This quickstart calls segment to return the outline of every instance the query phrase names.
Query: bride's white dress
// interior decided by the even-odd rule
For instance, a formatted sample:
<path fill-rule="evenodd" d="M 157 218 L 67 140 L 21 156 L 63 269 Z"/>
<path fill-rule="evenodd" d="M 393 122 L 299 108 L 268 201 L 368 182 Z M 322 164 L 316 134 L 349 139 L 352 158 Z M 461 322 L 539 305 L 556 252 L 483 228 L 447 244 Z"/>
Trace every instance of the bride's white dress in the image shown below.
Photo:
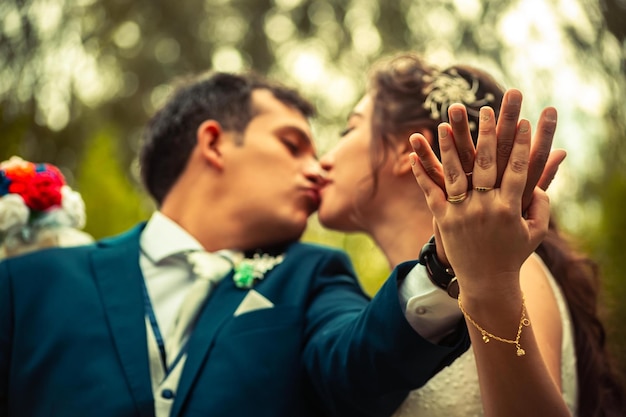
<path fill-rule="evenodd" d="M 476 365 L 474 359 L 473 351 L 471 348 L 449 366 L 445 368 L 436 375 L 422 388 L 412 391 L 407 398 L 392 417 L 476 417 L 483 416 Z M 551 274 L 538 255 L 534 254 L 535 258 L 541 263 L 549 279 L 557 301 L 561 317 L 563 331 L 561 368 L 562 394 L 573 416 L 576 415 L 577 381 L 576 376 L 576 361 L 572 325 L 568 309 L 561 291 Z"/>

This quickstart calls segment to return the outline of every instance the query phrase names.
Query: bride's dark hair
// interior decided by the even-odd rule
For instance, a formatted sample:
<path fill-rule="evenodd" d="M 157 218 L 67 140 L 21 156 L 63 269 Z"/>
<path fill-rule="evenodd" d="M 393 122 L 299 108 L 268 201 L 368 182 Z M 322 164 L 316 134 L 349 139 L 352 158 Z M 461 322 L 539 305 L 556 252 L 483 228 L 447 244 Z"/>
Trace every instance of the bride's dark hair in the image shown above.
<path fill-rule="evenodd" d="M 573 323 L 577 362 L 578 398 L 578 417 L 614 417 L 623 416 L 626 409 L 623 387 L 614 371 L 615 365 L 607 350 L 606 343 L 606 332 L 598 314 L 598 298 L 601 281 L 597 263 L 581 253 L 577 253 L 559 231 L 553 218 L 551 219 L 548 233 L 542 244 L 538 247 L 537 252 L 558 282 L 567 301 Z"/>

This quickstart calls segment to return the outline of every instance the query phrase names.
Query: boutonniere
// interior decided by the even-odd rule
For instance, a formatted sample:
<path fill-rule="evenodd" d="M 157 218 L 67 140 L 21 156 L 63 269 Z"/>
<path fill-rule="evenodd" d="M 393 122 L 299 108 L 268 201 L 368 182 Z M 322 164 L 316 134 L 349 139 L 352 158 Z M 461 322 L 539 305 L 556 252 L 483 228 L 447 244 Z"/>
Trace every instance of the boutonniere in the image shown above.
<path fill-rule="evenodd" d="M 255 253 L 252 258 L 245 258 L 236 263 L 234 270 L 233 281 L 238 288 L 248 289 L 253 287 L 254 284 L 264 278 L 265 274 L 283 261 L 286 255 L 282 254 L 276 256 L 272 256 L 266 253 L 263 254 Z"/>

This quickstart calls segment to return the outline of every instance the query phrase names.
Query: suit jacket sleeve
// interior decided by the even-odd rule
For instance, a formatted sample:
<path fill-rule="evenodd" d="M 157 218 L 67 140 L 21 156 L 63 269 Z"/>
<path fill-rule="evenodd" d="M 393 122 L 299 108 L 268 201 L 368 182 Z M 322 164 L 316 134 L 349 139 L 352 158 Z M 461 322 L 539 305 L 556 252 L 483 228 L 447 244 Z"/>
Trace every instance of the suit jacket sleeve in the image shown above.
<path fill-rule="evenodd" d="M 362 292 L 354 275 L 350 262 L 344 254 L 336 252 L 320 268 L 314 291 L 307 314 L 306 341 L 304 360 L 311 382 L 327 413 L 338 416 L 389 416 L 399 406 L 410 390 L 420 387 L 439 370 L 450 363 L 468 348 L 469 342 L 466 331 L 461 330 L 459 338 L 450 347 L 432 344 L 415 332 L 407 321 L 400 305 L 398 290 L 398 283 L 416 263 L 406 263 L 396 268 L 371 303 Z"/>
<path fill-rule="evenodd" d="M 12 309 L 11 292 L 7 262 L 0 262 L 0 417 L 4 417 L 8 416 L 8 392 L 9 368 L 11 353 L 11 337 L 13 331 L 12 326 Z"/>

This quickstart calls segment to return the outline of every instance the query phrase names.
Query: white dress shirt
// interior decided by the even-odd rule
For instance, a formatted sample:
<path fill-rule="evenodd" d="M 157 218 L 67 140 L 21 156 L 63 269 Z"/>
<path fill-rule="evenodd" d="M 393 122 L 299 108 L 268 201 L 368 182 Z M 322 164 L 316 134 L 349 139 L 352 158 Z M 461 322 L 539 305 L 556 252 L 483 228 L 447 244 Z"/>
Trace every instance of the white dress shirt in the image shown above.
<path fill-rule="evenodd" d="M 203 246 L 192 236 L 171 219 L 157 211 L 152 216 L 143 231 L 140 238 L 140 266 L 158 325 L 162 336 L 169 334 L 181 305 L 193 283 L 194 279 L 189 264 L 184 255 L 188 251 L 204 250 Z M 222 249 L 219 253 L 231 259 L 237 256 L 238 252 Z"/>

